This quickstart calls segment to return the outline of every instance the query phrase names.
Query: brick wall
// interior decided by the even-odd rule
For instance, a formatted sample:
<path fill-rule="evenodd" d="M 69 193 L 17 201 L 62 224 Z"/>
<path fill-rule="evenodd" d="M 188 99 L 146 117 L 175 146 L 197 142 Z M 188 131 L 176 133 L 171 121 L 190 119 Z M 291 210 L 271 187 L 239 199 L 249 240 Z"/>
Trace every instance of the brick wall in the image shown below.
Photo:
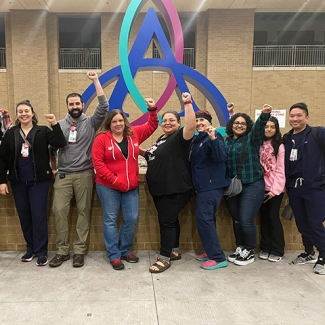
<path fill-rule="evenodd" d="M 235 102 L 237 111 L 242 111 L 254 116 L 255 109 L 260 108 L 266 101 L 278 109 L 287 109 L 293 102 L 304 101 L 310 106 L 310 125 L 325 125 L 325 116 L 323 110 L 322 90 L 325 70 L 301 71 L 285 70 L 257 71 L 252 68 L 252 55 L 254 20 L 254 10 L 209 10 L 198 15 L 196 39 L 196 69 L 210 79 L 224 95 L 227 100 Z M 82 93 L 90 83 L 86 76 L 86 71 L 59 71 L 58 14 L 41 11 L 27 11 L 13 10 L 6 17 L 7 70 L 0 72 L 0 107 L 8 108 L 13 118 L 16 103 L 23 99 L 30 99 L 39 117 L 40 123 L 45 125 L 44 112 L 51 111 L 60 119 L 66 115 L 65 97 L 68 93 L 76 91 Z M 159 231 L 156 212 L 145 183 L 141 181 L 140 190 L 140 213 L 135 239 L 135 249 L 157 249 L 159 245 Z M 12 195 L 0 196 L 0 250 L 24 250 L 25 247 Z M 101 15 L 102 37 L 102 68 L 101 73 L 119 65 L 118 49 L 119 33 L 123 16 L 106 13 Z M 166 73 L 146 71 L 136 74 L 135 82 L 143 96 L 158 99 L 164 90 L 168 77 Z M 195 203 L 194 198 L 181 214 L 180 222 L 182 226 L 181 249 L 196 249 L 201 247 L 195 224 Z M 102 221 L 102 211 L 96 192 L 93 196 L 92 220 L 89 241 L 89 250 L 103 250 Z M 222 247 L 226 249 L 234 249 L 234 239 L 231 220 L 223 201 L 217 213 L 217 227 Z M 283 220 L 286 242 L 286 249 L 301 249 L 301 239 L 294 222 Z M 49 249 L 55 250 L 55 226 L 54 217 L 51 211 L 52 192 L 49 194 Z M 128 95 L 123 106 L 130 115 L 131 122 L 142 114 Z M 201 93 L 189 85 L 192 94 L 201 108 L 212 110 Z M 70 243 L 74 240 L 76 208 L 73 201 L 70 213 Z M 177 96 L 173 94 L 164 110 L 171 109 L 180 110 L 180 105 Z M 144 15 L 140 15 L 135 22 L 134 29 L 130 36 L 130 47 Z M 148 146 L 162 133 L 159 129 L 143 146 Z M 105 88 L 105 92 L 108 98 L 114 87 L 115 83 Z M 96 103 L 95 99 L 86 114 L 91 114 L 94 110 Z M 213 112 L 214 125 L 218 126 L 218 120 Z M 151 56 L 151 48 L 148 48 L 147 56 Z"/>
<path fill-rule="evenodd" d="M 157 250 L 159 247 L 159 226 L 157 220 L 157 213 L 142 174 L 141 176 L 140 191 L 139 217 L 134 242 L 134 249 L 139 250 L 150 249 Z M 26 246 L 22 234 L 14 202 L 10 188 L 9 187 L 10 194 L 5 196 L 0 196 L 0 250 L 24 250 Z M 193 197 L 190 203 L 185 207 L 180 216 L 181 232 L 181 249 L 202 249 L 196 226 L 195 209 L 195 198 Z M 105 250 L 102 231 L 102 211 L 99 199 L 95 190 L 94 191 L 92 205 L 90 235 L 88 241 L 89 250 Z M 223 200 L 217 214 L 217 229 L 221 245 L 224 250 L 235 248 L 231 218 L 228 212 L 224 201 Z M 290 221 L 282 220 L 285 233 L 286 247 L 287 250 L 301 248 L 301 239 L 295 225 L 294 220 Z M 55 242 L 56 236 L 55 223 L 55 219 L 51 210 L 53 194 L 50 190 L 48 202 L 48 208 L 49 218 L 48 222 L 49 234 L 49 250 L 56 250 Z M 69 220 L 70 230 L 69 234 L 70 248 L 75 238 L 76 208 L 74 198 L 71 202 L 71 207 L 69 215 Z M 257 218 L 256 222 L 258 231 L 258 235 L 257 242 L 259 242 L 259 219 Z M 120 214 L 119 224 L 121 224 L 122 219 Z"/>

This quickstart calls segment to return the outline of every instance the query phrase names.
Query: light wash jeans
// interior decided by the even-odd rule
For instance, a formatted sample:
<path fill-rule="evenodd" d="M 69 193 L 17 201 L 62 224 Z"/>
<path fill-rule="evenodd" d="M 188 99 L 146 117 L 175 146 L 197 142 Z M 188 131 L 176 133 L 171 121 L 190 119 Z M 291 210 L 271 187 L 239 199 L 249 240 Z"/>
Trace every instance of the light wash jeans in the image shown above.
<path fill-rule="evenodd" d="M 96 188 L 103 210 L 103 228 L 104 240 L 107 252 L 108 259 L 111 261 L 119 259 L 123 256 L 130 254 L 130 249 L 133 245 L 134 235 L 138 217 L 139 193 L 139 189 L 138 187 L 127 192 L 121 192 L 99 184 L 96 184 Z M 123 217 L 123 222 L 119 234 L 117 225 L 119 209 L 121 208 Z"/>

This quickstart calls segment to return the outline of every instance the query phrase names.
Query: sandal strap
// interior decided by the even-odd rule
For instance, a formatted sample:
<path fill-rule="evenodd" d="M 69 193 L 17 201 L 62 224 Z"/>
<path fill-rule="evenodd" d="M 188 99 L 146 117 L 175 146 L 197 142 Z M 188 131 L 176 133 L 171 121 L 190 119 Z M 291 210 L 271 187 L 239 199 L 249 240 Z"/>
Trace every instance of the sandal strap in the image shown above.
<path fill-rule="evenodd" d="M 154 267 L 157 269 L 152 269 L 154 271 L 161 271 L 167 269 L 170 265 L 170 261 L 166 260 L 165 260 L 158 258 L 156 262 L 155 263 L 151 265 L 150 270 L 153 266 Z"/>
<path fill-rule="evenodd" d="M 170 261 L 166 260 L 165 260 L 158 258 L 156 263 L 154 264 L 162 263 L 159 265 L 163 264 L 164 267 L 168 266 L 170 263 Z"/>

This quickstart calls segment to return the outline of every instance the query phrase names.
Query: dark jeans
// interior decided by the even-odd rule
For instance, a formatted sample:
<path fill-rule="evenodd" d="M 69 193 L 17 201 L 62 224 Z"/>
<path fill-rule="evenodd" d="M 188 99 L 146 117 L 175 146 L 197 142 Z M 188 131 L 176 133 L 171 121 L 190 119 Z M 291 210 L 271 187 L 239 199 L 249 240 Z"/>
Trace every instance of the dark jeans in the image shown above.
<path fill-rule="evenodd" d="M 224 190 L 223 188 L 197 193 L 196 200 L 196 210 L 197 226 L 199 235 L 204 249 L 209 259 L 221 262 L 226 260 L 224 253 L 221 249 L 219 239 L 216 230 L 216 213 L 222 199 Z"/>
<path fill-rule="evenodd" d="M 250 184 L 244 184 L 242 192 L 238 195 L 225 200 L 229 211 L 233 219 L 233 226 L 236 242 L 236 246 L 239 247 L 240 246 L 245 249 L 250 250 L 254 249 L 256 246 L 256 232 L 255 219 L 264 200 L 265 187 L 264 179 L 262 179 Z"/>
<path fill-rule="evenodd" d="M 33 181 L 29 182 L 12 183 L 11 186 L 12 190 L 24 237 L 27 244 L 27 252 L 35 254 L 37 256 L 46 256 L 48 252 L 47 250 L 48 246 L 47 203 L 48 192 L 50 183 L 48 182 L 41 182 L 37 183 Z"/>
<path fill-rule="evenodd" d="M 290 203 L 295 217 L 295 221 L 298 229 L 301 234 L 303 244 L 307 253 L 312 252 L 315 246 L 319 252 L 319 255 L 325 258 L 325 228 L 323 223 L 325 220 L 325 211 L 324 207 L 325 197 L 325 186 L 311 189 L 306 188 L 303 183 L 302 185 L 295 188 L 288 188 L 288 194 Z"/>
<path fill-rule="evenodd" d="M 282 194 L 275 196 L 262 205 L 260 209 L 260 218 L 261 238 L 260 249 L 270 254 L 278 256 L 284 256 L 284 245 L 285 247 L 284 233 L 281 221 L 280 220 L 279 212 L 284 193 L 280 193 Z"/>
<path fill-rule="evenodd" d="M 158 214 L 158 218 L 160 229 L 161 242 L 160 253 L 160 257 L 163 259 L 169 259 L 173 248 L 179 248 L 180 226 L 178 218 L 181 211 L 189 201 L 191 197 L 192 189 L 184 193 L 180 193 L 171 195 L 155 196 L 153 198 Z"/>

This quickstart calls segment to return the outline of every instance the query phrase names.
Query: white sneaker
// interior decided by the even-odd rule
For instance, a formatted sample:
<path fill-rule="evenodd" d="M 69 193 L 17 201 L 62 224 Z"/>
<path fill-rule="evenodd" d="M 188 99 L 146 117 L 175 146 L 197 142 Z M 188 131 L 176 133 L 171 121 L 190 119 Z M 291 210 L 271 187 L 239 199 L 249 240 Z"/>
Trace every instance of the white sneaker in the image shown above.
<path fill-rule="evenodd" d="M 264 251 L 260 251 L 258 255 L 259 258 L 263 260 L 267 260 L 269 258 L 270 254 Z"/>
<path fill-rule="evenodd" d="M 268 258 L 268 261 L 273 262 L 278 262 L 282 260 L 282 256 L 278 256 L 276 255 L 270 254 Z"/>

